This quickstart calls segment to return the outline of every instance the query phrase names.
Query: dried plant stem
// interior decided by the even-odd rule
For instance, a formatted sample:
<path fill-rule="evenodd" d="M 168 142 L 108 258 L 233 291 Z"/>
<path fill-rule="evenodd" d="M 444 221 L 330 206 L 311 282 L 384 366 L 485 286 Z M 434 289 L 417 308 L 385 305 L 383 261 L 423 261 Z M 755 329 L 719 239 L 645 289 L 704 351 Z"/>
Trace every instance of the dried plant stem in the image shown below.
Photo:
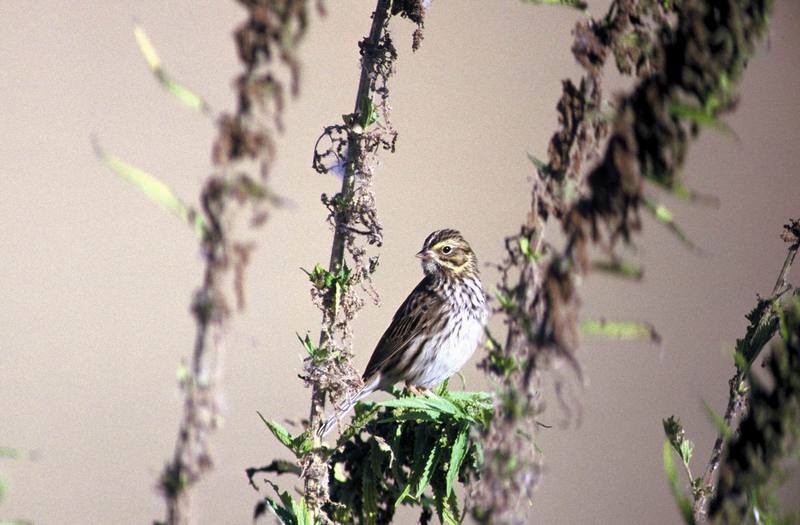
<path fill-rule="evenodd" d="M 348 137 L 347 162 L 341 188 L 341 195 L 346 203 L 354 193 L 355 175 L 363 170 L 364 166 L 359 165 L 361 158 L 362 143 L 357 134 L 351 129 Z M 335 218 L 335 228 L 328 270 L 330 272 L 336 272 L 342 267 L 347 236 L 347 228 L 350 223 L 350 219 L 347 206 Z M 380 39 L 389 16 L 389 0 L 378 0 L 373 16 L 372 24 L 368 39 L 369 45 L 376 46 Z M 353 114 L 359 114 L 366 105 L 373 87 L 373 80 L 370 74 L 371 64 L 366 59 L 362 66 L 354 110 Z M 320 335 L 320 347 L 326 342 L 326 331 L 323 330 Z"/>
<path fill-rule="evenodd" d="M 215 429 L 218 415 L 215 394 L 217 383 L 216 357 L 222 351 L 223 335 L 228 315 L 216 284 L 225 268 L 219 265 L 213 257 L 209 257 L 206 267 L 204 284 L 196 294 L 194 308 L 197 325 L 196 339 L 188 377 L 182 381 L 185 391 L 184 410 L 172 461 L 162 473 L 161 486 L 164 492 L 167 506 L 167 523 L 173 525 L 187 525 L 195 522 L 192 515 L 191 487 L 212 464 L 209 450 L 208 435 Z"/>
<path fill-rule="evenodd" d="M 361 129 L 355 129 L 351 124 L 347 131 L 347 146 L 346 161 L 339 198 L 340 202 L 333 217 L 334 232 L 328 269 L 329 273 L 337 273 L 343 268 L 346 244 L 351 233 L 350 228 L 352 221 L 350 204 L 353 200 L 357 175 L 365 171 L 363 151 L 365 147 Z M 312 386 L 309 426 L 313 433 L 313 449 L 304 460 L 306 501 L 314 521 L 321 512 L 321 506 L 328 500 L 328 470 L 326 461 L 321 452 L 321 439 L 313 430 L 317 428 L 324 413 L 327 390 L 323 386 L 315 382 Z M 365 110 L 374 87 L 375 77 L 375 65 L 368 53 L 363 53 L 360 78 L 353 115 L 358 116 Z M 365 48 L 372 49 L 378 46 L 389 18 L 389 0 L 378 0 L 372 16 L 372 24 Z M 332 293 L 325 297 L 319 347 L 324 348 L 328 343 L 336 321 L 336 298 Z"/>
<path fill-rule="evenodd" d="M 701 489 L 693 501 L 692 512 L 696 523 L 701 524 L 706 522 L 708 503 L 716 488 L 714 479 L 730 437 L 720 430 L 717 436 L 707 465 L 703 475 Z M 729 398 L 723 419 L 727 429 L 732 429 L 747 411 L 748 406 L 747 398 L 742 387 L 748 371 L 738 366 L 736 372 L 729 382 Z M 790 245 L 782 267 L 771 294 L 768 300 L 770 303 L 778 299 L 787 290 L 787 278 L 793 262 L 800 247 L 800 242 L 795 242 Z M 774 313 L 767 307 L 762 313 L 757 325 L 762 326 L 767 325 Z M 757 349 L 752 359 L 756 358 L 761 349 Z"/>
<path fill-rule="evenodd" d="M 245 70 L 237 76 L 238 106 L 234 114 L 222 113 L 217 120 L 219 132 L 212 149 L 212 159 L 217 170 L 206 180 L 201 193 L 202 210 L 205 226 L 202 231 L 201 248 L 205 262 L 203 283 L 194 296 L 192 309 L 196 322 L 196 334 L 191 363 L 180 373 L 179 382 L 185 394 L 184 407 L 173 456 L 162 472 L 159 485 L 166 502 L 166 523 L 173 525 L 193 524 L 191 488 L 212 466 L 209 437 L 219 424 L 218 389 L 222 372 L 221 361 L 227 324 L 230 317 L 228 282 L 232 279 L 237 307 L 244 307 L 244 274 L 254 245 L 229 237 L 236 212 L 248 208 L 251 214 L 250 227 L 258 228 L 267 218 L 266 206 L 269 202 L 266 179 L 275 154 L 274 134 L 281 129 L 284 83 L 274 75 L 275 67 L 282 66 L 288 70 L 292 96 L 297 95 L 299 83 L 299 66 L 295 49 L 305 33 L 308 18 L 306 0 L 286 0 L 282 2 L 243 2 L 248 16 L 234 33 L 238 54 Z M 258 162 L 259 177 L 251 177 L 245 169 L 234 169 L 241 161 Z"/>

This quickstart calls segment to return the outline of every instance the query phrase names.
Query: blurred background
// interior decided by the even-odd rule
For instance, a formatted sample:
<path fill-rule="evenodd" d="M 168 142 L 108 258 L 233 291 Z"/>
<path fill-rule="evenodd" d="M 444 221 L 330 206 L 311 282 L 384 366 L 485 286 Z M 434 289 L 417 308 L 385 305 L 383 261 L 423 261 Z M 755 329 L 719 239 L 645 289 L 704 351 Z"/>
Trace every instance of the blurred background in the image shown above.
<path fill-rule="evenodd" d="M 181 405 L 175 370 L 191 349 L 195 327 L 187 305 L 201 278 L 202 263 L 192 231 L 97 162 L 89 141 L 94 134 L 106 149 L 162 178 L 184 199 L 193 203 L 209 172 L 214 122 L 181 106 L 156 83 L 136 47 L 132 29 L 135 20 L 146 29 L 171 75 L 204 96 L 217 111 L 234 107 L 233 77 L 240 72 L 231 35 L 245 14 L 236 2 L 126 1 L 45 2 L 3 2 L 0 8 L 0 115 L 0 255 L 0 446 L 19 450 L 20 459 L 0 458 L 0 520 L 23 519 L 39 523 L 143 523 L 163 518 L 163 503 L 155 487 L 162 466 L 172 453 Z M 722 413 L 733 368 L 730 353 L 758 294 L 770 293 L 786 251 L 778 235 L 787 218 L 800 216 L 800 190 L 795 149 L 800 128 L 800 3 L 777 1 L 770 34 L 755 54 L 741 84 L 741 105 L 728 119 L 732 135 L 706 130 L 690 150 L 683 178 L 691 188 L 719 197 L 719 208 L 694 206 L 661 195 L 700 251 L 691 251 L 648 216 L 635 253 L 647 268 L 642 283 L 627 283 L 593 273 L 582 286 L 582 317 L 652 321 L 663 337 L 661 345 L 584 340 L 578 354 L 586 379 L 584 387 L 572 380 L 570 415 L 550 398 L 539 443 L 545 454 L 545 476 L 528 511 L 531 523 L 678 523 L 679 517 L 662 469 L 662 417 L 679 415 L 696 447 L 697 469 L 706 461 L 715 435 L 702 401 Z M 579 75 L 569 50 L 578 11 L 526 5 L 518 1 L 458 3 L 439 0 L 429 10 L 421 50 L 411 54 L 411 23 L 396 19 L 391 26 L 400 55 L 391 87 L 394 125 L 399 132 L 396 154 L 383 154 L 376 179 L 377 203 L 386 236 L 376 281 L 383 305 L 368 304 L 355 322 L 356 366 L 362 370 L 391 316 L 422 274 L 414 255 L 429 232 L 440 227 L 460 228 L 484 264 L 501 260 L 504 236 L 515 232 L 528 211 L 531 168 L 527 152 L 543 158 L 555 124 L 562 79 Z M 318 196 L 337 191 L 338 178 L 315 174 L 310 167 L 313 145 L 321 129 L 352 110 L 358 79 L 358 42 L 369 29 L 372 0 L 327 2 L 328 16 L 314 16 L 299 55 L 303 63 L 300 98 L 288 106 L 271 185 L 292 204 L 271 214 L 247 275 L 248 309 L 234 318 L 225 359 L 225 425 L 213 438 L 216 468 L 200 485 L 197 506 L 202 523 L 249 523 L 259 495 L 248 485 L 244 471 L 284 454 L 255 412 L 280 420 L 307 415 L 309 395 L 298 378 L 304 352 L 294 334 L 318 331 L 319 313 L 310 303 L 305 269 L 328 259 L 331 234 Z M 488 388 L 475 366 L 477 355 L 464 370 L 468 389 Z M 800 488 L 795 471 L 782 494 L 799 509 Z M 482 278 L 491 291 L 498 275 L 487 265 Z M 592 14 L 605 14 L 608 1 L 589 2 Z M 611 77 L 607 94 L 624 83 Z"/>

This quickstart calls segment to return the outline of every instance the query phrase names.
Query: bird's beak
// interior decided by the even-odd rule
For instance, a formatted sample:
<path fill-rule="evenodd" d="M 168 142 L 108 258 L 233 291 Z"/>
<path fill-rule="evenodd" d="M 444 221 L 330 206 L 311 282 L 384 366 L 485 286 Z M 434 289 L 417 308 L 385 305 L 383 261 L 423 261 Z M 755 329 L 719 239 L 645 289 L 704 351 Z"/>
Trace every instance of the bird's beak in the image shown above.
<path fill-rule="evenodd" d="M 428 259 L 432 258 L 433 254 L 434 253 L 430 250 L 426 250 L 424 249 L 422 250 L 416 254 L 416 257 L 418 257 L 422 259 Z"/>

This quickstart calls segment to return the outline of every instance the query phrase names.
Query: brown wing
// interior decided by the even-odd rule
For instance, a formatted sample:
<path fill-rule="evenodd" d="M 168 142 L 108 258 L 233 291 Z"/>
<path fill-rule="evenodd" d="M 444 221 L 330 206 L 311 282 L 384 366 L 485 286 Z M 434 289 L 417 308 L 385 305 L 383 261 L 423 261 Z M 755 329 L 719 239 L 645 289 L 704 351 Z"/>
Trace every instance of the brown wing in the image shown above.
<path fill-rule="evenodd" d="M 438 295 L 432 289 L 430 276 L 426 276 L 416 287 L 397 310 L 390 325 L 384 333 L 376 346 L 363 375 L 365 381 L 373 377 L 378 373 L 390 369 L 396 369 L 402 356 L 419 334 L 429 330 L 436 317 L 436 313 L 440 310 L 442 302 Z"/>

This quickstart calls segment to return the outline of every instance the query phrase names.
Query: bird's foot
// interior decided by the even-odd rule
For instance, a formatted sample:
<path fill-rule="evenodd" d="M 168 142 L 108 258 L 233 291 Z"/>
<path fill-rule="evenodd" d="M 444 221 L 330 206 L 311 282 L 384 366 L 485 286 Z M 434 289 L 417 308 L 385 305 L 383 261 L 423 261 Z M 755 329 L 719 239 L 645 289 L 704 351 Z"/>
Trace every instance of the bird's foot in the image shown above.
<path fill-rule="evenodd" d="M 406 391 L 418 397 L 432 397 L 433 393 L 430 389 L 421 387 L 414 385 L 406 384 Z"/>

